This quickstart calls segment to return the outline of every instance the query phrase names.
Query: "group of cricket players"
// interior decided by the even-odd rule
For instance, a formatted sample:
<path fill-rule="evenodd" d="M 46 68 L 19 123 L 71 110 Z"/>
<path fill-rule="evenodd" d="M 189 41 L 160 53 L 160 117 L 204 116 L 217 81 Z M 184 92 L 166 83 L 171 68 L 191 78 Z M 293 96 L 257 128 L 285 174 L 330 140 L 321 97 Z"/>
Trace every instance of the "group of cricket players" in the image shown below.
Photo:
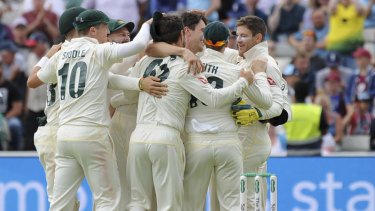
<path fill-rule="evenodd" d="M 33 69 L 26 84 L 32 89 L 47 83 L 46 122 L 42 123 L 34 137 L 35 145 L 46 175 L 48 197 L 51 210 L 66 211 L 80 210 L 76 193 L 85 177 L 93 194 L 93 210 L 112 211 L 124 210 L 193 211 L 204 210 L 207 190 L 211 192 L 211 211 L 240 211 L 240 176 L 244 173 L 266 173 L 271 144 L 268 134 L 269 125 L 281 125 L 292 118 L 287 95 L 287 87 L 275 60 L 269 56 L 266 36 L 266 26 L 262 19 L 255 16 L 244 16 L 237 21 L 236 36 L 237 50 L 228 48 L 230 32 L 226 25 L 220 22 L 208 23 L 202 11 L 188 11 L 178 15 L 155 12 L 152 18 L 144 23 L 131 42 L 129 35 L 134 29 L 134 23 L 111 19 L 101 11 L 76 7 L 66 10 L 61 16 L 59 22 L 60 33 L 65 36 L 65 41 L 52 47 Z M 248 207 L 254 211 L 253 183 L 248 181 Z M 261 206 L 264 211 L 267 191 L 263 191 Z M 267 182 L 262 182 L 263 190 L 267 189 Z"/>

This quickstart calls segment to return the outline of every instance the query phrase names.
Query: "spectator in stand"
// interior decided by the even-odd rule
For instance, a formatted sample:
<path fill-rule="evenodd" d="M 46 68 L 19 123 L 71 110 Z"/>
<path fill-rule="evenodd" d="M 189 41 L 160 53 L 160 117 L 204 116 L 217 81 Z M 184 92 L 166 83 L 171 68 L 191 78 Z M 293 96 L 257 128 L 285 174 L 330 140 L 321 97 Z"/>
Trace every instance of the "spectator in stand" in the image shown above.
<path fill-rule="evenodd" d="M 269 16 L 271 13 L 272 8 L 280 2 L 280 0 L 259 0 L 258 7 L 261 10 L 267 15 Z"/>
<path fill-rule="evenodd" d="M 71 8 L 67 6 L 69 6 L 73 4 L 68 5 L 69 2 L 74 1 L 75 3 L 79 3 L 78 7 L 82 2 L 82 0 L 44 0 L 44 2 L 43 4 L 45 9 L 48 9 L 55 13 L 59 18 L 63 12 L 64 12 L 66 8 Z M 32 11 L 34 7 L 33 4 L 33 0 L 22 0 L 23 2 L 22 8 L 23 12 L 27 12 Z"/>
<path fill-rule="evenodd" d="M 4 70 L 1 64 L 0 67 L 0 112 L 7 120 L 11 135 L 10 150 L 21 150 L 22 146 L 22 129 L 23 131 L 22 123 L 20 119 L 22 112 L 22 98 L 16 85 L 12 82 L 5 79 L 4 74 Z"/>
<path fill-rule="evenodd" d="M 44 116 L 44 110 L 46 103 L 46 93 L 47 85 L 46 84 L 34 89 L 27 88 L 27 91 L 24 111 L 25 109 L 24 134 L 24 150 L 35 150 L 34 139 L 34 134 L 38 127 L 37 118 Z M 29 76 L 33 68 L 41 59 L 46 53 L 49 48 L 49 41 L 47 37 L 44 33 L 40 32 L 33 32 L 30 36 L 28 41 L 28 45 L 31 49 L 31 53 L 29 55 L 27 59 L 27 76 Z"/>
<path fill-rule="evenodd" d="M 368 51 L 363 48 L 359 48 L 359 49 L 355 51 L 353 55 L 356 59 L 357 66 L 356 71 L 352 74 L 348 80 L 345 92 L 345 101 L 347 108 L 348 113 L 344 118 L 344 124 L 347 125 L 350 120 L 355 108 L 354 103 L 356 97 L 364 95 L 368 95 L 372 99 L 375 95 L 375 74 L 372 67 L 370 63 L 371 59 L 371 55 Z M 373 106 L 371 102 L 369 109 L 372 109 Z"/>
<path fill-rule="evenodd" d="M 300 75 L 299 71 L 293 66 L 295 65 L 289 65 L 283 70 L 283 74 L 282 72 L 283 77 L 287 83 L 288 85 L 288 93 L 289 101 L 293 103 L 295 102 L 295 93 L 294 86 L 296 82 L 300 81 L 301 78 Z"/>
<path fill-rule="evenodd" d="M 267 15 L 261 10 L 257 8 L 257 3 L 258 5 L 259 0 L 246 0 L 242 1 L 240 0 L 236 0 L 233 6 L 230 11 L 226 12 L 228 16 L 226 20 L 220 20 L 223 22 L 230 28 L 235 28 L 236 23 L 237 19 L 247 15 L 253 15 L 261 18 L 266 24 L 268 20 L 268 15 Z"/>
<path fill-rule="evenodd" d="M 261 10 L 257 8 L 257 3 L 258 5 L 259 0 L 246 0 L 246 3 L 247 15 L 252 15 L 257 16 L 262 19 L 266 23 L 268 23 L 268 15 L 267 15 Z"/>
<path fill-rule="evenodd" d="M 22 16 L 27 20 L 28 24 L 26 28 L 26 32 L 29 36 L 32 32 L 36 30 L 41 31 L 48 35 L 48 37 L 51 44 L 56 38 L 57 38 L 59 34 L 57 26 L 58 16 L 49 9 L 44 9 L 44 4 L 45 0 L 33 0 L 33 5 L 34 7 L 32 11 L 24 13 L 23 14 Z"/>
<path fill-rule="evenodd" d="M 2 16 L 6 9 L 6 5 L 2 2 L 0 0 L 0 49 L 3 49 L 8 43 L 12 41 L 12 32 L 9 26 L 8 26 L 1 21 Z"/>
<path fill-rule="evenodd" d="M 30 49 L 26 46 L 27 36 L 26 28 L 27 26 L 27 20 L 23 17 L 21 16 L 14 19 L 12 26 L 13 27 L 14 43 L 15 43 L 19 50 L 17 51 L 25 58 L 27 58 L 30 51 Z"/>
<path fill-rule="evenodd" d="M 312 14 L 315 10 L 319 10 L 323 12 L 324 16 L 328 14 L 328 8 L 329 0 L 309 0 L 306 10 L 304 14 L 303 21 L 303 26 L 301 26 L 305 29 L 309 29 L 313 27 L 314 23 L 313 24 Z"/>
<path fill-rule="evenodd" d="M 327 51 L 336 51 L 340 53 L 342 57 L 342 64 L 347 67 L 354 69 L 355 67 L 355 62 L 352 56 L 353 52 L 364 44 L 364 39 L 363 34 L 365 14 L 365 9 L 362 4 L 357 1 L 359 0 L 331 0 L 329 6 L 330 17 L 329 22 L 330 27 L 327 38 Z"/>
<path fill-rule="evenodd" d="M 225 23 L 230 17 L 229 18 L 228 13 L 232 11 L 234 6 L 238 6 L 239 5 L 236 3 L 240 3 L 240 1 L 238 0 L 221 0 L 221 6 L 219 10 L 218 9 L 218 13 L 219 19 L 220 21 Z M 233 5 L 236 4 L 237 4 L 237 5 Z"/>
<path fill-rule="evenodd" d="M 298 50 L 307 50 L 304 47 L 302 39 L 303 39 L 304 35 L 311 36 L 315 37 L 315 41 L 313 47 L 316 54 L 322 58 L 326 58 L 327 54 L 327 51 L 325 50 L 326 46 L 326 36 L 328 35 L 329 27 L 325 13 L 320 9 L 316 10 L 314 10 L 311 15 L 311 18 L 313 25 L 311 28 L 307 28 L 294 34 L 290 36 L 288 40 L 291 45 Z M 313 31 L 314 35 L 312 33 Z"/>
<path fill-rule="evenodd" d="M 374 28 L 375 26 L 375 4 L 374 6 L 375 0 L 360 0 L 360 3 L 366 7 L 365 17 L 366 17 L 364 24 L 364 27 L 367 28 Z"/>
<path fill-rule="evenodd" d="M 288 155 L 321 155 L 322 136 L 326 134 L 328 129 L 328 125 L 325 114 L 322 110 L 322 107 L 314 104 L 306 103 L 305 99 L 307 98 L 308 94 L 308 84 L 302 81 L 298 81 L 294 87 L 295 91 L 296 103 L 292 104 L 291 106 L 293 114 L 293 119 L 290 121 L 284 124 L 286 130 L 287 140 L 287 151 Z"/>
<path fill-rule="evenodd" d="M 331 72 L 335 72 L 339 74 L 341 81 L 342 82 L 344 87 L 345 87 L 348 80 L 350 76 L 353 72 L 351 69 L 341 66 L 341 57 L 339 53 L 335 52 L 330 52 L 327 54 L 326 61 L 326 65 L 327 67 L 317 72 L 316 77 L 316 85 L 315 83 L 316 89 L 323 89 L 324 87 L 324 82 L 327 77 Z"/>
<path fill-rule="evenodd" d="M 301 81 L 303 81 L 307 83 L 309 87 L 309 94 L 312 98 L 315 94 L 315 80 L 316 74 L 315 72 L 311 70 L 309 58 L 307 54 L 302 52 L 298 52 L 296 56 L 293 59 L 293 64 L 300 74 Z M 310 102 L 312 101 L 307 101 Z"/>
<path fill-rule="evenodd" d="M 218 10 L 221 8 L 221 0 L 186 0 L 187 2 L 187 9 L 189 10 L 193 10 L 197 9 L 202 11 L 206 10 L 205 15 L 209 21 L 215 21 L 219 20 Z"/>
<path fill-rule="evenodd" d="M 318 93 L 325 92 L 330 98 L 330 106 L 331 104 L 330 110 L 339 114 L 343 118 L 346 114 L 346 106 L 344 98 L 344 87 L 341 81 L 341 79 L 339 73 L 335 72 L 330 72 L 325 79 L 324 86 L 324 90 L 320 89 L 317 90 Z"/>
<path fill-rule="evenodd" d="M 1 49 L 1 57 L 3 72 L 3 77 L 7 80 L 12 81 L 20 90 L 22 97 L 22 99 L 24 99 L 24 95 L 26 88 L 26 78 L 25 74 L 26 66 L 25 58 L 19 53 L 18 52 L 19 49 L 17 47 L 13 42 L 9 42 L 5 47 L 4 45 L 4 49 Z"/>
<path fill-rule="evenodd" d="M 273 7 L 271 14 L 268 19 L 268 26 L 270 30 L 272 35 L 272 39 L 278 42 L 283 42 L 287 40 L 288 36 L 300 30 L 300 25 L 301 25 L 305 8 L 298 4 L 297 0 L 281 0 L 277 5 Z"/>
<path fill-rule="evenodd" d="M 308 56 L 310 63 L 310 70 L 314 72 L 316 72 L 326 67 L 325 60 L 315 53 L 315 49 L 317 40 L 317 38 L 313 30 L 307 30 L 303 32 L 303 33 L 301 42 L 296 43 L 292 44 L 297 50 L 298 51 L 303 52 Z M 289 39 L 291 42 L 292 36 Z"/>
<path fill-rule="evenodd" d="M 348 135 L 369 135 L 370 133 L 371 124 L 373 117 L 369 110 L 373 98 L 369 95 L 366 93 L 361 93 L 356 96 L 355 110 L 353 114 L 350 119 L 350 121 L 348 125 Z"/>
<path fill-rule="evenodd" d="M 27 25 L 28 24 L 26 19 L 25 18 L 21 16 L 22 17 L 18 17 L 15 19 L 14 20 L 12 25 L 13 27 L 14 43 L 19 47 L 25 47 L 25 43 L 27 39 L 26 29 Z"/>
<path fill-rule="evenodd" d="M 336 112 L 331 110 L 331 102 L 330 97 L 325 94 L 324 92 L 319 92 L 315 98 L 314 103 L 318 105 L 322 106 L 323 112 L 325 113 L 328 125 L 328 131 L 334 138 L 334 140 L 336 144 L 340 144 L 343 136 L 344 130 L 342 119 L 341 115 Z"/>
<path fill-rule="evenodd" d="M 353 104 L 355 97 L 360 93 L 366 92 L 372 99 L 375 95 L 375 74 L 374 70 L 371 65 L 371 54 L 365 48 L 360 48 L 355 51 L 353 55 L 356 60 L 357 67 L 354 73 L 350 77 L 347 83 L 345 94 L 345 99 L 347 104 Z"/>

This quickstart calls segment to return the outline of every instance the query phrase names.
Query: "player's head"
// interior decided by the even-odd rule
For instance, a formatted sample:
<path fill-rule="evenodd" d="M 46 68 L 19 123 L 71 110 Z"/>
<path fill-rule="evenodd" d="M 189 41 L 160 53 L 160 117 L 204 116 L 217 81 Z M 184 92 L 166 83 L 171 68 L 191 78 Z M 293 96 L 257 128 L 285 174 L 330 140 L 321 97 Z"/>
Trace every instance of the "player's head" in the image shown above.
<path fill-rule="evenodd" d="M 174 44 L 182 47 L 183 45 L 183 25 L 182 21 L 180 17 L 175 15 L 164 15 L 164 16 L 159 12 L 155 12 L 153 15 L 153 20 L 150 31 L 152 37 L 154 42 L 166 42 L 170 44 Z"/>
<path fill-rule="evenodd" d="M 111 19 L 109 23 L 108 22 L 108 26 L 110 33 L 110 34 L 108 37 L 108 41 L 111 42 L 121 43 L 125 43 L 130 41 L 130 34 L 134 28 L 134 26 L 135 26 L 133 22 L 126 22 L 122 20 L 119 20 Z"/>
<path fill-rule="evenodd" d="M 257 44 L 261 43 L 264 39 L 266 34 L 266 26 L 263 20 L 260 18 L 256 16 L 249 15 L 241 18 L 236 22 L 237 29 L 236 33 L 237 37 L 237 45 L 239 52 L 241 56 L 250 49 Z"/>
<path fill-rule="evenodd" d="M 193 53 L 197 53 L 203 51 L 203 45 L 204 47 L 203 38 L 203 32 L 206 25 L 207 24 L 207 20 L 203 13 L 199 12 L 184 12 L 181 17 L 182 17 L 183 22 L 184 26 L 185 40 L 185 47 L 192 51 Z"/>
<path fill-rule="evenodd" d="M 59 30 L 60 34 L 65 36 L 65 38 L 69 40 L 74 37 L 76 37 L 78 36 L 77 32 L 74 27 L 75 18 L 82 12 L 87 10 L 81 7 L 72 7 L 74 8 L 70 8 L 64 11 L 60 17 L 59 22 Z"/>
<path fill-rule="evenodd" d="M 226 46 L 228 46 L 228 42 L 230 35 L 228 27 L 223 23 L 217 21 L 215 22 L 210 23 L 205 27 L 204 32 L 204 42 L 207 48 L 210 48 L 217 51 L 224 52 Z"/>
<path fill-rule="evenodd" d="M 108 16 L 104 13 L 102 11 L 96 10 L 87 10 L 81 13 L 80 13 L 78 17 L 76 17 L 75 24 L 76 29 L 78 32 L 79 36 L 86 36 L 91 37 L 97 39 L 99 43 L 103 43 L 107 42 L 107 37 L 109 33 L 108 24 L 109 20 L 110 20 Z"/>

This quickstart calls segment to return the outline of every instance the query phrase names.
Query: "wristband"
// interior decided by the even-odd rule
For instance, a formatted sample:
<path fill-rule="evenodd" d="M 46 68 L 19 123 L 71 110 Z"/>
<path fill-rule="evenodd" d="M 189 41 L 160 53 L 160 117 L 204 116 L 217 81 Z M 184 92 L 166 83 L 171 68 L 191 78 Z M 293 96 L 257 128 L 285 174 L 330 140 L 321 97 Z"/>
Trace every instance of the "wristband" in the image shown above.
<path fill-rule="evenodd" d="M 45 56 L 43 56 L 35 66 L 42 67 L 48 62 L 49 58 Z"/>
<path fill-rule="evenodd" d="M 139 88 L 142 92 L 143 88 L 142 90 L 142 86 L 144 79 L 145 78 L 141 78 L 139 81 Z"/>

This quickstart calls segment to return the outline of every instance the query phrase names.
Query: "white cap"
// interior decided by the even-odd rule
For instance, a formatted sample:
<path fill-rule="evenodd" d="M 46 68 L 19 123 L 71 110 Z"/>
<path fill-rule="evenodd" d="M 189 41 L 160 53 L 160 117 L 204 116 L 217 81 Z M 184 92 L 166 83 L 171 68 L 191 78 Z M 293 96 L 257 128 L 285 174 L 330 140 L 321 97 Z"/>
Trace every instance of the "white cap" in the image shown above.
<path fill-rule="evenodd" d="M 26 19 L 25 18 L 21 16 L 22 17 L 18 17 L 15 19 L 14 20 L 12 24 L 13 28 L 14 28 L 20 25 L 27 26 L 27 22 L 28 23 Z"/>

